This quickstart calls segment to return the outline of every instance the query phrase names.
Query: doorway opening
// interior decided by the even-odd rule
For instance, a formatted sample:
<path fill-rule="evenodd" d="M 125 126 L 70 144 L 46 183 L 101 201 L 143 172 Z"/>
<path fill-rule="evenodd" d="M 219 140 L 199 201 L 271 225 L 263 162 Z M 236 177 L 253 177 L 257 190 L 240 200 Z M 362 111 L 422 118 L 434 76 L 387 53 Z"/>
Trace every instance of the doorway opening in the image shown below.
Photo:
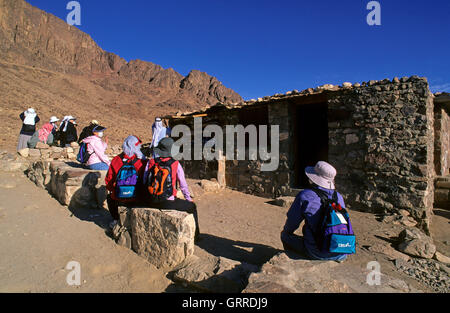
<path fill-rule="evenodd" d="M 294 173 L 293 188 L 298 188 L 302 189 L 308 187 L 308 179 L 304 172 L 306 166 L 313 166 L 319 161 L 324 161 L 328 162 L 328 144 L 329 140 L 328 125 L 328 106 L 326 102 L 301 105 L 294 105 L 294 111 L 293 123 L 294 129 L 294 143 L 293 147 L 294 151 Z"/>

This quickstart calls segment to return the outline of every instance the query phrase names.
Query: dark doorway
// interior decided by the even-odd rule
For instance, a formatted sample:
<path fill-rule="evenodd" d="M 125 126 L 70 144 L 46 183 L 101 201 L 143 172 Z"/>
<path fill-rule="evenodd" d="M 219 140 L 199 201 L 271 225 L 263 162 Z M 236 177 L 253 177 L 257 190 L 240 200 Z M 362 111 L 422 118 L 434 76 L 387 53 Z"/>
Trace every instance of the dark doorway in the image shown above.
<path fill-rule="evenodd" d="M 293 188 L 306 188 L 308 185 L 308 179 L 304 172 L 305 167 L 309 166 L 313 166 L 319 161 L 328 161 L 328 115 L 327 113 L 328 109 L 327 102 L 304 105 L 296 105 L 293 110 L 295 115 L 293 116 L 294 120 L 294 171 L 295 175 Z"/>

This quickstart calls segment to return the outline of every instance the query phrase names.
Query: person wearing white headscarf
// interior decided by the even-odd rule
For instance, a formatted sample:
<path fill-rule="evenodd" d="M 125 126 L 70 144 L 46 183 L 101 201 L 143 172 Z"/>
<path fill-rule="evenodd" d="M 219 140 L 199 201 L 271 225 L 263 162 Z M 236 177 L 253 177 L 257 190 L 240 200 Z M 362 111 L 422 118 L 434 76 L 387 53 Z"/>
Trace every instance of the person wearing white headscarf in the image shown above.
<path fill-rule="evenodd" d="M 77 132 L 75 127 L 76 123 L 76 118 L 72 116 L 65 116 L 60 126 L 60 146 L 63 147 L 69 147 L 72 142 L 77 142 L 78 136 L 77 137 Z"/>
<path fill-rule="evenodd" d="M 29 108 L 29 109 L 20 114 L 20 119 L 21 119 L 23 123 L 22 128 L 20 132 L 17 149 L 17 151 L 24 149 L 28 147 L 28 142 L 36 131 L 36 125 L 40 120 L 39 116 L 37 114 L 33 108 Z"/>
<path fill-rule="evenodd" d="M 153 148 L 157 147 L 160 140 L 166 137 L 170 137 L 171 133 L 171 129 L 168 127 L 164 127 L 163 123 L 161 119 L 162 118 L 157 117 L 155 120 L 154 124 L 152 126 L 152 134 L 153 132 L 152 138 L 152 142 L 150 147 Z M 154 153 L 153 154 L 154 159 L 155 158 L 159 156 L 158 155 Z"/>

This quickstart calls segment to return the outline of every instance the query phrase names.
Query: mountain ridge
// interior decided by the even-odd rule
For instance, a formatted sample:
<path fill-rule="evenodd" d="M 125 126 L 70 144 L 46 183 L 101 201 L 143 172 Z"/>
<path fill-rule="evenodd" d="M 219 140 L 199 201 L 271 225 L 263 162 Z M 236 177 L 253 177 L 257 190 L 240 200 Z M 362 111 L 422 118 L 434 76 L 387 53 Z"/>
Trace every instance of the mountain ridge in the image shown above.
<path fill-rule="evenodd" d="M 43 121 L 52 116 L 77 115 L 83 125 L 92 119 L 104 120 L 104 124 L 110 124 L 118 138 L 125 135 L 125 131 L 119 129 L 126 128 L 131 124 L 137 128 L 136 133 L 149 137 L 150 120 L 159 115 L 174 114 L 178 111 L 190 111 L 221 103 L 231 104 L 244 102 L 242 97 L 232 90 L 224 86 L 217 78 L 195 69 L 183 76 L 172 68 L 165 69 L 160 65 L 140 59 L 127 61 L 118 55 L 104 50 L 87 34 L 50 13 L 45 12 L 22 0 L 0 0 L 0 96 L 1 100 L 0 109 L 5 122 L 0 128 L 2 135 L 0 147 L 13 139 L 6 139 L 3 134 L 18 131 L 21 123 L 17 116 L 21 111 L 33 106 L 40 112 Z M 127 115 L 134 120 L 120 122 L 122 118 Z M 145 129 L 139 128 L 145 124 Z"/>

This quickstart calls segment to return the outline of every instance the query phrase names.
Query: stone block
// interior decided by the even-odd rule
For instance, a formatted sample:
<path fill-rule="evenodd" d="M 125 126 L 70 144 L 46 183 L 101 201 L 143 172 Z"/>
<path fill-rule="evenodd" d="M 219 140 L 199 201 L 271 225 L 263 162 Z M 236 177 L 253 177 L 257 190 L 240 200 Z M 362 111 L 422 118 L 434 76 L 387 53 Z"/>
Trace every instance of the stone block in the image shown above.
<path fill-rule="evenodd" d="M 220 190 L 221 188 L 221 187 L 218 182 L 215 182 L 207 180 L 201 180 L 200 184 L 202 188 L 203 188 L 205 192 L 215 192 Z"/>
<path fill-rule="evenodd" d="M 34 148 L 39 149 L 49 149 L 50 147 L 50 146 L 44 143 L 39 141 L 36 145 L 36 147 Z"/>
<path fill-rule="evenodd" d="M 419 257 L 430 259 L 434 256 L 436 251 L 436 247 L 433 242 L 432 238 L 429 237 L 423 233 L 419 230 L 414 228 L 406 229 L 399 234 L 399 240 L 400 244 L 398 246 L 398 250 L 409 255 Z"/>
<path fill-rule="evenodd" d="M 134 208 L 132 211 L 131 225 L 132 243 L 133 250 L 139 255 L 145 258 L 152 264 L 158 268 L 167 269 L 173 268 L 180 264 L 193 254 L 194 248 L 195 222 L 192 214 L 178 211 L 151 209 L 145 208 Z"/>
<path fill-rule="evenodd" d="M 192 256 L 185 266 L 178 270 L 174 274 L 174 279 L 175 281 L 184 283 L 197 289 L 202 292 L 223 293 L 240 293 L 245 287 L 246 282 L 250 273 L 258 270 L 257 266 L 239 262 L 222 257 L 203 258 L 201 259 L 195 256 Z"/>
<path fill-rule="evenodd" d="M 280 197 L 272 201 L 273 204 L 284 208 L 290 208 L 292 204 L 295 200 L 295 197 L 283 196 L 285 197 Z"/>
<path fill-rule="evenodd" d="M 29 154 L 30 149 L 28 148 L 24 148 L 26 149 L 19 150 L 18 153 L 21 156 L 26 158 L 30 155 Z"/>

